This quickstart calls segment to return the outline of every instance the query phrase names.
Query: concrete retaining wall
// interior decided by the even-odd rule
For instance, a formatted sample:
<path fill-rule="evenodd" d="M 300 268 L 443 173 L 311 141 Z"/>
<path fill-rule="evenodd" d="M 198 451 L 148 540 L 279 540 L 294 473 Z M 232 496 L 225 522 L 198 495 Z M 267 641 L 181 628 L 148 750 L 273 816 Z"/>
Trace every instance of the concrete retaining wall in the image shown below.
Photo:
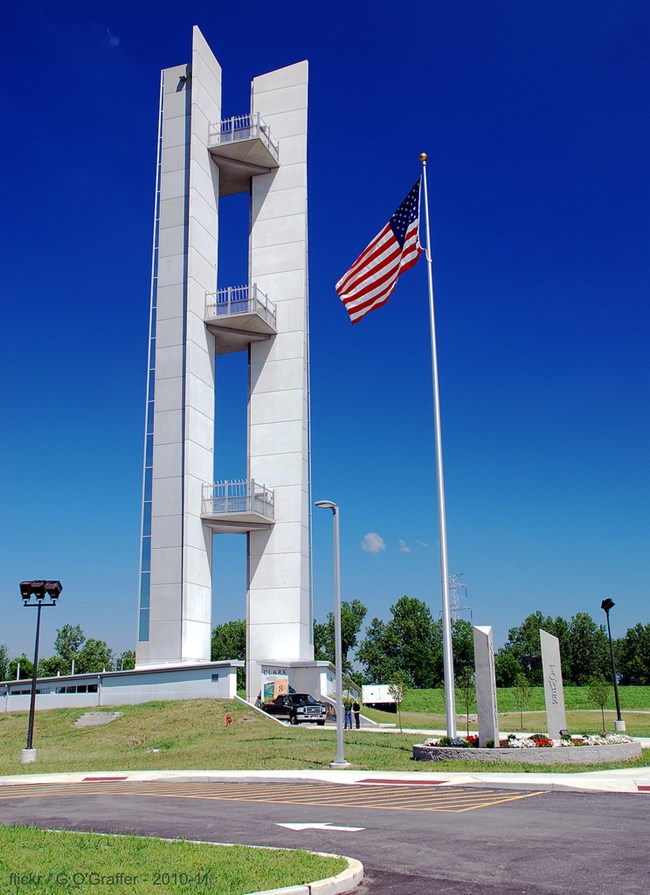
<path fill-rule="evenodd" d="M 543 747 L 519 749 L 505 748 L 462 748 L 431 746 L 417 744 L 413 746 L 413 758 L 422 761 L 441 761 L 445 760 L 474 761 L 489 763 L 511 762 L 540 765 L 567 764 L 588 764 L 623 761 L 632 759 L 641 755 L 641 744 L 637 742 L 619 744 L 565 747 Z"/>

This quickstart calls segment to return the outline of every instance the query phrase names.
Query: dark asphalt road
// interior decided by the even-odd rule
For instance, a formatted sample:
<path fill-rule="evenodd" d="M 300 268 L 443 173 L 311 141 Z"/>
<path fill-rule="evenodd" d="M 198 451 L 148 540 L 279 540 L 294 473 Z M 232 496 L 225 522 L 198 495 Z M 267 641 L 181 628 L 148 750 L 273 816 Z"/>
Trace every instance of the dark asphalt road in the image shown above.
<path fill-rule="evenodd" d="M 294 847 L 345 854 L 362 860 L 367 875 L 358 895 L 504 895 L 552 895 L 616 893 L 620 895 L 646 895 L 650 884 L 650 861 L 648 853 L 648 819 L 650 796 L 637 794 L 546 792 L 541 795 L 461 812 L 444 813 L 430 810 L 394 810 L 343 805 L 332 806 L 189 798 L 91 794 L 73 797 L 41 796 L 0 801 L 0 823 L 29 822 L 43 827 L 144 834 L 226 842 Z M 275 824 L 312 821 L 364 827 L 360 832 L 321 830 L 290 831 Z"/>

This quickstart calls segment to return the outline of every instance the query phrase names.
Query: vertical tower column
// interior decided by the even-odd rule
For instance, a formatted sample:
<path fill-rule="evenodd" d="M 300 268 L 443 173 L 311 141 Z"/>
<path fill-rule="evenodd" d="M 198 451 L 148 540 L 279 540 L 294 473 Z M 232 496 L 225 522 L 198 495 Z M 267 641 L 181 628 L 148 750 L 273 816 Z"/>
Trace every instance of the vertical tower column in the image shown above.
<path fill-rule="evenodd" d="M 214 339 L 204 325 L 205 294 L 216 286 L 217 229 L 219 173 L 208 152 L 209 125 L 221 119 L 221 69 L 198 28 L 193 29 L 192 64 L 164 70 L 162 74 L 150 338 L 150 359 L 144 487 L 139 631 L 136 656 L 138 667 L 210 660 L 211 594 L 211 532 L 201 521 L 202 486 L 213 479 L 214 413 Z"/>
<path fill-rule="evenodd" d="M 250 283 L 255 283 L 277 306 L 277 335 L 270 341 L 251 344 L 249 354 L 248 476 L 275 491 L 275 523 L 271 531 L 251 531 L 248 536 L 247 653 L 247 697 L 254 700 L 260 688 L 259 661 L 313 659 L 310 575 L 309 377 L 307 247 L 307 112 L 308 64 L 304 61 L 253 79 L 251 113 L 259 113 L 280 145 L 280 166 L 275 171 L 252 178 L 250 256 Z"/>

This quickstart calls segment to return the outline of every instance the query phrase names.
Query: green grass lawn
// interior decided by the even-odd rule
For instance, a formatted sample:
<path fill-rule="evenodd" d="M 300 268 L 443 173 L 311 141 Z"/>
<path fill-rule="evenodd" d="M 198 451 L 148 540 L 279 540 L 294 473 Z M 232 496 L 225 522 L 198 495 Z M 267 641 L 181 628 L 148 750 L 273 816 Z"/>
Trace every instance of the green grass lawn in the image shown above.
<path fill-rule="evenodd" d="M 407 712 L 435 713 L 444 715 L 444 691 L 440 689 L 406 690 L 402 708 Z M 650 711 L 650 687 L 619 687 L 620 704 L 623 711 L 633 709 Z M 596 706 L 588 698 L 588 687 L 576 687 L 564 686 L 564 693 L 566 710 L 595 710 Z M 514 712 L 519 710 L 516 688 L 497 688 L 497 700 L 500 712 Z M 544 711 L 545 707 L 543 687 L 530 687 L 530 700 L 526 707 L 526 711 Z M 605 708 L 613 709 L 614 705 L 613 687 Z M 462 702 L 457 694 L 457 710 Z"/>
<path fill-rule="evenodd" d="M 24 746 L 28 717 L 26 712 L 0 715 L 0 775 L 44 773 L 75 771 L 113 771 L 175 769 L 253 770 L 258 769 L 327 769 L 336 754 L 335 731 L 306 725 L 294 728 L 281 727 L 238 702 L 215 700 L 158 702 L 122 707 L 123 716 L 106 725 L 77 729 L 73 724 L 84 712 L 79 709 L 59 709 L 36 712 L 34 745 L 38 752 L 37 764 L 20 765 L 20 753 Z M 412 760 L 412 745 L 423 740 L 423 734 L 378 733 L 366 731 L 348 731 L 345 738 L 345 756 L 355 769 L 389 771 L 486 770 L 485 766 L 454 762 L 430 764 Z M 650 766 L 650 749 L 640 759 L 626 765 Z M 527 770 L 523 765 L 500 765 L 499 770 Z M 444 727 L 443 716 L 434 716 L 436 723 L 416 726 Z M 227 712 L 234 718 L 231 727 L 224 726 Z M 575 730 L 586 732 L 584 723 Z M 600 728 L 599 723 L 592 726 L 594 731 Z M 534 725 L 543 730 L 544 724 Z"/>
<path fill-rule="evenodd" d="M 147 837 L 102 835 L 44 831 L 33 828 L 0 826 L 0 891 L 32 895 L 78 895 L 91 892 L 95 895 L 114 895 L 118 892 L 127 892 L 133 895 L 152 895 L 163 892 L 171 895 L 236 895 L 285 886 L 298 885 L 337 875 L 348 865 L 345 860 L 318 856 L 302 851 L 287 852 L 238 846 L 215 846 L 185 841 L 169 842 Z"/>

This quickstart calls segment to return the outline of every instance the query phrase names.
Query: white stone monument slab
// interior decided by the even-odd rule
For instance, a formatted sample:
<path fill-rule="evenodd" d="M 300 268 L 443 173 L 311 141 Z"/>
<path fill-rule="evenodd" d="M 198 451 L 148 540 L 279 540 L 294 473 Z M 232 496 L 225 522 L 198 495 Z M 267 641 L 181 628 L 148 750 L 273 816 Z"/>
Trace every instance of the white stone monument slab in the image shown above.
<path fill-rule="evenodd" d="M 479 746 L 485 747 L 488 741 L 492 740 L 496 748 L 499 744 L 499 732 L 494 655 L 492 632 L 492 626 L 473 626 L 473 635 L 475 662 L 476 697 L 479 733 Z"/>
<path fill-rule="evenodd" d="M 558 638 L 541 629 L 540 630 L 542 665 L 548 734 L 553 739 L 559 739 L 561 730 L 567 730 L 566 714 L 564 700 L 559 643 Z"/>

